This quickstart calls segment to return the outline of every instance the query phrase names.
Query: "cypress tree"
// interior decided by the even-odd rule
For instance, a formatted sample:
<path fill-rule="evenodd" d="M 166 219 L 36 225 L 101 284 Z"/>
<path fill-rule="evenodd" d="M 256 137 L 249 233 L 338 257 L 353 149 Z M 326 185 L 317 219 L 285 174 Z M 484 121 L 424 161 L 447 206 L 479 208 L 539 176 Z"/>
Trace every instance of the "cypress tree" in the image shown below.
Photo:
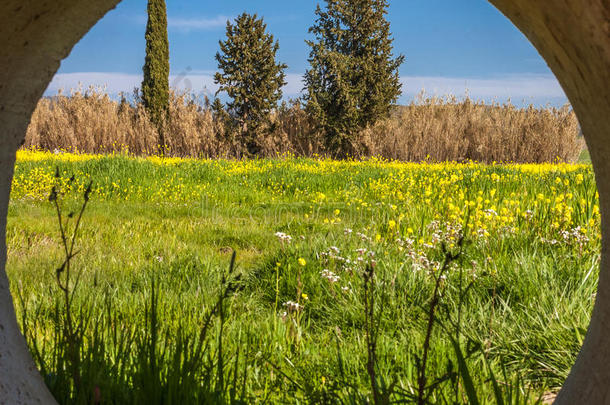
<path fill-rule="evenodd" d="M 314 35 L 315 41 L 306 41 L 311 49 L 309 57 L 310 69 L 305 72 L 305 100 L 307 110 L 315 120 L 324 134 L 327 149 L 337 156 L 341 157 L 358 152 L 358 133 L 364 128 L 389 115 L 392 106 L 401 94 L 401 84 L 399 80 L 398 68 L 404 62 L 404 55 L 394 56 L 389 23 L 386 18 L 388 4 L 386 0 L 326 0 L 326 6 L 324 10 L 317 6 L 315 23 L 308 31 Z"/>
<path fill-rule="evenodd" d="M 169 44 L 167 28 L 167 12 L 165 0 L 148 0 L 148 20 L 146 30 L 146 56 L 143 70 L 144 78 L 142 84 L 142 100 L 153 124 L 157 127 L 159 134 L 159 144 L 162 154 L 165 149 L 165 139 L 163 126 L 168 117 L 169 111 L 169 75 L 170 71 L 169 58 Z"/>
<path fill-rule="evenodd" d="M 220 50 L 216 55 L 219 70 L 214 77 L 215 83 L 220 85 L 217 94 L 225 91 L 231 100 L 227 103 L 226 108 L 231 120 L 230 125 L 237 133 L 240 141 L 246 148 L 246 154 L 251 156 L 259 153 L 261 146 L 261 138 L 269 127 L 271 111 L 277 108 L 277 104 L 282 96 L 281 88 L 286 84 L 284 71 L 287 66 L 276 62 L 276 54 L 280 46 L 272 35 L 266 32 L 266 25 L 262 18 L 258 18 L 256 14 L 252 15 L 244 13 L 236 18 L 235 23 L 227 22 L 226 31 L 226 40 L 219 42 Z"/>

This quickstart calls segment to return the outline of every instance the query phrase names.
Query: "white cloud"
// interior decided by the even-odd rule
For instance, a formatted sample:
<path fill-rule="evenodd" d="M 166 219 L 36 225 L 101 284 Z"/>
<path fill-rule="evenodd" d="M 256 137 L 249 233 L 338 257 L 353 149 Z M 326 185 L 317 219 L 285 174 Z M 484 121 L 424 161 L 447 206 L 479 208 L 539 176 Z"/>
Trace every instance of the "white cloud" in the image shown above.
<path fill-rule="evenodd" d="M 55 95 L 59 89 L 66 93 L 71 90 L 81 88 L 85 89 L 91 86 L 102 88 L 109 94 L 116 95 L 122 92 L 131 93 L 135 87 L 141 87 L 142 80 L 143 78 L 141 74 L 132 74 L 109 72 L 81 72 L 77 73 L 64 73 L 56 74 L 46 90 L 45 95 Z M 187 72 L 170 76 L 170 83 L 171 87 L 181 90 L 188 90 L 197 93 L 205 92 L 212 95 L 219 87 L 213 83 L 213 72 L 198 72 L 193 74 Z"/>
<path fill-rule="evenodd" d="M 407 103 L 418 93 L 425 89 L 427 95 L 441 96 L 450 94 L 460 97 L 467 93 L 472 99 L 491 101 L 495 100 L 502 102 L 510 98 L 518 106 L 524 103 L 545 104 L 561 104 L 567 100 L 563 90 L 553 75 L 540 75 L 527 74 L 488 78 L 469 78 L 410 76 L 400 77 L 403 84 L 403 95 L 398 102 Z M 85 88 L 92 85 L 105 87 L 108 93 L 130 92 L 136 87 L 140 87 L 143 76 L 136 74 L 93 72 L 84 72 L 80 73 L 62 73 L 56 75 L 47 90 L 46 94 L 51 95 L 56 93 L 58 89 L 68 90 L 76 88 L 80 85 Z M 197 94 L 204 93 L 211 97 L 219 87 L 213 81 L 214 71 L 192 71 L 188 70 L 171 76 L 170 81 L 171 86 L 182 90 L 188 90 Z M 287 84 L 283 89 L 284 98 L 294 98 L 299 96 L 303 87 L 302 74 L 290 73 L 286 75 Z"/>
<path fill-rule="evenodd" d="M 66 92 L 81 87 L 85 89 L 90 86 L 103 87 L 109 94 L 117 94 L 121 92 L 130 92 L 136 87 L 140 87 L 143 75 L 108 72 L 80 72 L 78 73 L 64 73 L 56 74 L 46 90 L 45 95 L 53 95 L 59 90 Z"/>
<path fill-rule="evenodd" d="M 178 17 L 168 17 L 168 29 L 178 30 L 183 32 L 200 31 L 213 30 L 225 27 L 227 21 L 235 19 L 232 17 L 223 15 L 219 15 L 215 17 L 194 17 L 190 18 Z M 131 17 L 134 22 L 145 25 L 147 24 L 148 17 L 145 15 L 137 15 Z"/>
<path fill-rule="evenodd" d="M 285 97 L 293 98 L 298 97 L 301 93 L 304 86 L 303 79 L 303 74 L 287 73 L 285 79 L 287 83 L 285 87 L 282 90 Z"/>
<path fill-rule="evenodd" d="M 510 98 L 515 105 L 521 105 L 530 103 L 537 104 L 562 104 L 568 100 L 559 83 L 553 75 L 535 74 L 513 75 L 501 76 L 490 78 L 469 78 L 422 76 L 402 76 L 400 80 L 403 85 L 403 94 L 398 103 L 408 103 L 418 94 L 423 91 L 429 96 L 437 96 L 454 95 L 461 98 L 467 94 L 473 99 L 479 100 L 504 102 Z M 288 85 L 284 88 L 284 96 L 289 97 L 297 97 L 303 88 L 302 75 L 296 74 L 287 74 Z"/>
<path fill-rule="evenodd" d="M 467 94 L 474 99 L 495 100 L 502 102 L 510 98 L 514 102 L 518 103 L 522 100 L 540 100 L 545 99 L 557 101 L 566 97 L 558 81 L 552 74 L 523 74 L 502 76 L 490 78 L 470 78 L 413 76 L 401 77 L 404 95 L 411 98 L 423 90 L 429 95 L 441 96 L 448 95 L 463 96 Z"/>
<path fill-rule="evenodd" d="M 213 97 L 219 86 L 214 83 L 214 71 L 192 71 L 188 70 L 175 75 L 170 75 L 170 87 L 180 90 L 186 90 L 197 94 L 204 93 L 209 97 Z"/>
<path fill-rule="evenodd" d="M 175 29 L 187 32 L 197 30 L 212 30 L 225 27 L 228 20 L 232 20 L 232 17 L 220 15 L 213 18 L 180 18 L 168 17 L 168 29 Z"/>

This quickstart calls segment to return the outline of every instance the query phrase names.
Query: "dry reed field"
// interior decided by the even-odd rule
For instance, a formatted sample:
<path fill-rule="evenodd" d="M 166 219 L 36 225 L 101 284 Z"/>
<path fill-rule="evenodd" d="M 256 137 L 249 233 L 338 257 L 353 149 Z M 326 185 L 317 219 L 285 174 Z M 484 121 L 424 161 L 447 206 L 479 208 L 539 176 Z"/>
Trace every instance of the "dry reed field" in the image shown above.
<path fill-rule="evenodd" d="M 406 161 L 460 161 L 536 163 L 553 161 L 572 162 L 577 159 L 584 146 L 575 114 L 569 106 L 540 108 L 533 107 L 519 108 L 509 103 L 489 105 L 469 99 L 459 100 L 455 97 L 427 98 L 422 95 L 409 105 L 396 107 L 392 116 L 363 131 L 357 140 L 358 158 L 373 156 Z M 123 151 L 136 155 L 149 155 L 158 153 L 158 134 L 137 97 L 133 103 L 114 100 L 101 89 L 91 88 L 85 90 L 73 90 L 69 95 L 61 94 L 40 101 L 27 132 L 24 148 L 89 153 L 109 153 Z M 227 130 L 208 105 L 187 94 L 173 93 L 171 97 L 170 117 L 166 125 L 167 154 L 180 157 L 239 158 L 243 147 L 239 137 Z M 298 101 L 282 105 L 273 115 L 271 131 L 261 140 L 262 150 L 261 157 L 269 157 L 288 152 L 300 156 L 324 155 L 322 137 Z"/>

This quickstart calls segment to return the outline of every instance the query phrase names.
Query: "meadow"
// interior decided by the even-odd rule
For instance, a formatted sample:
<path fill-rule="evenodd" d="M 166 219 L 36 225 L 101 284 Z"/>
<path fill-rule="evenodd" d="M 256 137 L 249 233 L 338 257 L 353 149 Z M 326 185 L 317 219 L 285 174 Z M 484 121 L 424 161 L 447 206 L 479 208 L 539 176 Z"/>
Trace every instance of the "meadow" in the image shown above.
<path fill-rule="evenodd" d="M 289 156 L 252 160 L 219 160 L 54 153 L 23 150 L 18 153 L 7 227 L 8 271 L 18 316 L 29 345 L 50 389 L 61 403 L 430 403 L 535 403 L 557 391 L 565 379 L 584 337 L 595 297 L 600 251 L 600 217 L 593 171 L 589 164 L 545 164 L 409 163 L 376 159 L 347 161 Z M 89 200 L 77 235 L 68 295 L 61 288 L 65 275 L 65 252 L 62 246 L 54 198 L 48 199 L 54 187 L 67 235 L 74 225 L 86 192 Z M 69 298 L 71 315 L 67 315 L 64 297 Z"/>

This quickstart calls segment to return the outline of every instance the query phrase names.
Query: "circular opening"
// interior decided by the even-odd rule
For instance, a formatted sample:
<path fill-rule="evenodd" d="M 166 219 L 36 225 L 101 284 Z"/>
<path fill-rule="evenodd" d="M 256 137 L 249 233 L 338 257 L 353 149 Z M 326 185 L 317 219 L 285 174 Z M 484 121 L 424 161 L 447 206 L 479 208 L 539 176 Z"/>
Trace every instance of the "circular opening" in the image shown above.
<path fill-rule="evenodd" d="M 312 167 L 284 167 L 285 161 L 278 161 L 257 173 L 260 169 L 249 165 L 250 163 L 227 163 L 216 174 L 213 162 L 202 168 L 192 161 L 181 161 L 169 166 L 153 161 L 140 162 L 124 158 L 84 159 L 82 162 L 70 162 L 71 155 L 52 159 L 61 167 L 60 178 L 69 179 L 66 172 L 74 171 L 82 176 L 74 184 L 85 185 L 82 179 L 86 179 L 94 173 L 108 173 L 108 179 L 115 184 L 108 184 L 108 195 L 112 197 L 94 208 L 93 218 L 112 218 L 111 232 L 102 232 L 99 226 L 86 223 L 86 217 L 81 238 L 91 238 L 85 243 L 96 253 L 82 259 L 74 259 L 80 261 L 77 266 L 94 272 L 81 280 L 92 292 L 96 289 L 105 291 L 99 295 L 99 305 L 108 303 L 109 312 L 128 319 L 131 314 L 144 318 L 152 312 L 135 311 L 134 308 L 151 308 L 157 305 L 151 292 L 156 287 L 161 307 L 166 312 L 159 317 L 167 325 L 187 330 L 180 322 L 169 322 L 185 318 L 188 312 L 194 317 L 189 321 L 199 325 L 203 319 L 194 314 L 193 311 L 179 312 L 184 310 L 185 295 L 194 294 L 192 302 L 198 302 L 199 306 L 209 306 L 214 301 L 214 295 L 201 292 L 210 289 L 207 285 L 202 289 L 202 280 L 218 284 L 220 265 L 204 260 L 206 255 L 216 255 L 229 262 L 229 250 L 224 248 L 234 245 L 246 252 L 241 266 L 251 266 L 245 275 L 245 291 L 251 294 L 248 302 L 237 303 L 241 294 L 234 298 L 229 305 L 233 316 L 241 310 L 243 316 L 237 326 L 242 326 L 252 320 L 251 313 L 259 311 L 266 302 L 269 306 L 288 298 L 289 291 L 294 292 L 296 299 L 284 301 L 313 306 L 307 319 L 314 324 L 314 328 L 333 330 L 333 334 L 316 336 L 316 346 L 320 346 L 319 341 L 326 342 L 321 346 L 330 347 L 335 341 L 343 343 L 358 333 L 356 328 L 348 330 L 364 318 L 366 323 L 366 313 L 345 311 L 350 306 L 348 301 L 336 308 L 326 302 L 327 297 L 337 298 L 332 292 L 336 282 L 331 280 L 331 276 L 339 276 L 341 280 L 353 275 L 339 275 L 338 269 L 323 268 L 321 257 L 330 258 L 329 264 L 338 257 L 357 263 L 360 257 L 366 257 L 362 262 L 377 262 L 376 270 L 384 273 L 390 267 L 404 267 L 404 262 L 391 262 L 393 266 L 385 265 L 373 244 L 383 245 L 396 242 L 395 252 L 384 252 L 390 262 L 403 252 L 405 247 L 394 240 L 394 231 L 401 232 L 401 243 L 412 233 L 424 238 L 424 244 L 428 244 L 437 235 L 441 238 L 447 238 L 446 243 L 457 242 L 451 238 L 459 233 L 455 223 L 438 221 L 432 215 L 424 226 L 401 220 L 398 211 L 423 208 L 428 202 L 426 202 L 427 187 L 440 187 L 444 178 L 434 176 L 429 173 L 399 180 L 413 180 L 413 188 L 421 187 L 421 200 L 415 201 L 422 205 L 413 208 L 405 203 L 403 207 L 390 201 L 398 198 L 388 191 L 384 195 L 383 184 L 391 183 L 394 187 L 389 187 L 406 193 L 408 190 L 400 190 L 402 182 L 389 180 L 397 174 L 378 163 L 360 166 L 353 164 L 365 176 L 368 174 L 372 181 L 365 183 L 372 190 L 369 200 L 360 202 L 360 210 L 355 209 L 357 205 L 348 199 L 328 199 L 326 188 L 355 183 L 355 177 L 342 179 L 341 175 L 351 175 L 353 167 L 343 167 L 329 162 L 326 168 L 322 164 L 311 164 Z M 502 275 L 497 258 L 489 256 L 472 259 L 468 266 L 468 278 L 474 275 L 472 288 L 479 295 L 468 298 L 467 307 L 476 302 L 480 311 L 477 315 L 488 320 L 490 325 L 495 322 L 500 322 L 487 330 L 490 339 L 479 339 L 479 343 L 490 344 L 481 351 L 490 356 L 493 367 L 502 367 L 493 361 L 513 355 L 516 361 L 530 361 L 538 367 L 534 372 L 534 377 L 527 372 L 524 378 L 530 383 L 537 378 L 543 380 L 551 375 L 557 380 L 544 388 L 555 388 L 565 377 L 575 354 L 572 348 L 580 346 L 585 333 L 596 285 L 595 269 L 599 258 L 599 233 L 595 233 L 599 226 L 599 209 L 595 197 L 594 179 L 591 168 L 577 168 L 574 170 L 568 166 L 562 166 L 559 172 L 550 172 L 537 168 L 542 174 L 532 175 L 529 166 L 521 166 L 514 177 L 513 169 L 501 166 L 489 168 L 456 166 L 461 170 L 462 178 L 459 177 L 454 183 L 457 187 L 445 192 L 445 194 L 458 193 L 461 189 L 468 189 L 466 182 L 474 177 L 477 170 L 483 172 L 482 177 L 488 176 L 488 183 L 469 198 L 464 198 L 467 207 L 472 201 L 477 208 L 480 190 L 483 206 L 488 196 L 501 198 L 504 208 L 538 202 L 539 211 L 522 209 L 518 224 L 529 224 L 527 230 L 537 237 L 533 241 L 526 237 L 520 240 L 508 226 L 506 240 L 496 246 L 521 246 L 522 252 L 504 252 L 488 247 L 489 252 L 507 253 L 509 257 L 503 264 L 513 272 Z M 187 206 L 191 202 L 182 199 L 172 183 L 164 183 L 165 187 L 154 186 L 150 190 L 156 189 L 175 197 L 181 203 L 173 206 L 159 206 L 153 194 L 152 197 L 144 194 L 142 200 L 122 203 L 120 209 L 112 203 L 122 201 L 123 196 L 128 196 L 131 178 L 134 173 L 143 180 L 154 181 L 194 176 L 198 180 L 209 180 L 201 190 L 202 192 L 216 186 L 220 190 L 206 194 L 206 199 L 198 198 L 196 206 Z M 383 202 L 377 217 L 382 218 L 372 233 L 363 233 L 356 245 L 346 241 L 346 247 L 340 247 L 336 253 L 335 244 L 324 249 L 324 242 L 308 233 L 304 242 L 298 242 L 295 232 L 317 230 L 318 232 L 326 232 L 323 228 L 341 227 L 348 221 L 362 221 L 363 208 L 369 208 L 373 203 Z M 10 221 L 19 221 L 16 214 L 9 222 L 9 261 L 12 260 L 11 241 L 19 243 L 27 239 L 28 248 L 37 250 L 53 242 L 47 239 L 52 234 L 52 209 L 37 207 L 35 203 L 28 207 L 28 201 L 21 201 L 13 205 L 11 213 L 30 212 L 30 214 L 43 217 L 42 224 L 29 224 L 39 228 L 26 230 L 23 234 L 12 231 Z M 131 258 L 137 267 L 147 271 L 140 277 L 132 277 L 136 272 L 120 273 L 124 270 L 125 262 L 112 263 L 112 259 L 105 255 L 103 246 L 114 245 L 114 248 L 123 250 L 121 256 Z M 409 285 L 411 290 L 404 301 L 426 306 L 426 295 L 420 293 L 427 290 L 420 286 L 426 286 L 425 278 L 405 279 L 402 288 Z M 118 240 L 128 240 L 138 235 L 154 235 L 156 240 L 133 258 L 133 247 L 138 243 L 127 246 Z M 270 210 L 260 197 L 248 191 L 270 190 L 280 202 Z M 450 357 L 452 347 L 448 337 L 443 337 L 438 327 L 436 329 L 441 336 L 434 337 L 439 343 L 437 355 L 441 357 L 443 352 Z M 227 340 L 237 344 L 234 349 L 248 347 L 245 343 L 242 346 L 238 329 L 227 324 Z M 570 212 L 573 217 L 579 217 L 573 227 L 564 228 L 560 222 L 557 227 L 553 221 L 546 223 L 548 219 L 564 218 Z M 463 350 L 468 351 L 468 332 L 475 333 L 478 328 L 466 322 L 461 334 Z M 353 240 L 356 229 L 331 231 L 336 241 L 345 238 L 345 240 Z M 515 355 L 515 341 L 524 342 L 518 339 L 534 339 L 528 343 L 527 355 Z M 490 220 L 486 214 L 494 218 L 508 217 L 499 210 L 499 205 L 485 207 L 485 220 Z M 267 358 L 258 367 L 284 373 L 283 365 L 272 364 Z M 259 251 L 278 243 L 273 254 L 260 260 L 254 260 Z M 299 195 L 297 190 L 307 190 L 309 185 L 308 199 L 291 206 L 293 197 Z M 504 321 L 519 314 L 518 327 L 508 332 Z M 286 336 L 290 336 L 290 322 L 285 319 L 278 321 L 275 316 L 267 318 L 285 328 Z M 260 337 L 260 334 L 245 333 L 248 338 L 257 335 L 259 347 L 266 347 L 273 342 Z M 112 297 L 120 295 L 124 306 L 123 312 L 112 306 Z M 409 369 L 408 355 L 401 359 L 393 359 L 392 367 L 402 362 L 401 369 Z M 154 222 L 148 217 L 150 210 L 146 208 L 146 200 L 153 200 L 155 204 Z M 300 310 L 291 312 L 289 303 L 287 314 L 289 321 L 300 322 L 295 314 L 301 314 Z M 431 256 L 427 260 L 435 260 L 442 265 L 442 255 L 430 248 Z M 366 285 L 366 267 L 360 269 L 363 274 L 358 278 L 358 272 L 355 271 L 354 286 L 357 279 Z M 397 279 L 400 285 L 400 278 L 380 278 L 380 282 L 395 283 L 392 286 L 395 295 Z M 68 213 L 73 210 L 78 213 L 76 200 L 67 199 Z M 118 281 L 123 277 L 131 278 L 129 288 L 119 294 L 118 290 L 127 288 Z M 353 299 L 361 298 L 367 302 L 357 290 L 356 286 L 345 294 L 352 294 Z M 338 255 L 356 246 L 354 257 L 343 257 Z M 37 302 L 31 305 L 38 305 L 39 314 L 49 312 L 49 307 Z M 43 166 L 30 160 L 23 167 L 29 165 L 28 170 L 35 170 Z M 536 233 L 536 226 L 544 223 L 550 233 Z M 106 272 L 95 270 L 110 263 L 116 271 Z M 502 191 L 499 185 L 508 180 L 514 189 Z M 406 351 L 413 346 L 417 349 L 418 343 L 401 341 Z M 472 365 L 483 364 L 483 358 L 468 358 Z M 342 349 L 328 350 L 337 353 L 335 357 L 321 356 L 323 358 L 339 359 Z M 83 292 L 83 299 L 97 299 L 90 291 Z M 470 270 L 481 265 L 484 268 L 484 276 Z M 404 303 L 395 301 L 394 313 L 397 314 L 397 309 L 404 309 Z M 356 346 L 350 348 L 348 343 L 343 349 L 347 353 L 357 352 Z M 590 218 L 594 221 L 590 226 L 592 233 L 583 232 Z M 451 288 L 458 288 L 447 281 L 447 297 L 451 297 Z M 389 358 L 388 353 L 394 351 L 387 340 L 385 360 Z M 533 326 L 532 333 L 523 333 L 523 325 Z M 307 370 L 320 371 L 323 364 L 315 364 Z M 139 221 L 133 213 L 145 213 L 146 219 Z M 417 328 L 402 336 L 417 337 Z M 199 283 L 198 288 L 184 284 L 184 280 Z M 198 231 L 209 226 L 214 231 L 207 234 Z M 292 234 L 294 241 L 289 245 L 284 235 Z M 549 287 L 544 291 L 538 291 L 539 286 L 543 282 Z M 376 251 L 376 259 L 365 256 L 370 251 Z M 60 257 L 48 256 L 48 262 L 57 262 Z M 464 316 L 472 317 L 473 307 L 464 312 Z M 18 182 L 22 163 L 18 163 L 16 181 Z M 52 321 L 52 318 L 42 318 L 40 325 Z M 108 366 L 100 358 L 96 364 L 102 367 Z M 322 375 L 320 380 L 326 382 L 333 377 Z M 112 235 L 114 241 L 104 240 L 104 235 Z M 182 250 L 186 253 L 183 258 L 174 252 Z M 289 271 L 282 275 L 281 269 L 291 266 Z M 313 291 L 304 291 L 310 281 Z M 578 221 L 588 215 L 586 223 L 581 224 Z M 42 302 L 48 298 L 41 295 L 36 298 Z M 156 278 L 159 284 L 154 287 L 151 280 Z M 21 279 L 22 283 L 41 281 Z M 546 213 L 543 213 L 546 204 L 554 203 L 554 206 L 547 206 Z M 27 225 L 14 226 L 16 228 L 27 229 Z M 295 329 L 298 333 L 303 325 L 298 324 Z M 512 366 L 511 373 L 522 367 Z M 485 238 L 485 228 L 478 228 Z M 360 244 L 372 243 L 372 246 L 361 247 Z M 534 346 L 537 350 L 533 356 L 530 350 Z M 172 170 L 183 170 L 183 173 L 171 173 Z M 460 278 L 454 282 L 465 280 L 461 271 Z M 540 220 L 541 222 L 532 226 L 531 221 Z M 168 236 L 168 228 L 174 231 L 172 236 Z M 492 336 L 503 344 L 496 345 Z M 540 310 L 548 316 L 540 318 Z M 499 316 L 487 319 L 490 313 Z M 524 186 L 530 199 L 523 194 Z M 426 216 L 418 212 L 417 219 Z M 527 263 L 527 260 L 540 260 L 534 263 Z M 544 192 L 536 193 L 541 185 Z M 416 260 L 423 260 L 421 256 L 410 264 L 415 265 Z M 417 350 L 414 350 L 412 359 L 416 358 Z M 16 183 L 15 190 L 19 190 L 20 183 Z M 252 230 L 252 223 L 260 228 Z M 240 366 L 237 361 L 234 364 L 236 370 Z M 567 317 L 575 316 L 566 324 Z M 291 374 L 283 377 L 290 381 Z M 429 196 L 441 194 L 434 191 Z M 167 336 L 177 336 L 175 331 Z M 584 270 L 574 272 L 575 267 Z M 528 306 L 536 311 L 528 312 Z M 363 293 L 367 289 L 364 287 L 359 291 Z M 566 339 L 557 339 L 558 334 Z M 531 269 L 533 272 L 517 270 Z M 456 320 L 448 316 L 447 321 Z M 558 311 L 557 308 L 564 308 L 565 311 Z M 151 328 L 149 337 L 154 335 Z M 125 180 L 125 184 L 115 182 Z M 593 246 L 592 250 L 587 250 L 588 246 Z M 425 237 L 430 236 L 431 240 L 427 241 Z M 414 243 L 420 242 L 413 237 Z M 544 361 L 545 367 L 539 367 Z M 46 175 L 42 169 L 41 176 Z M 289 280 L 291 274 L 296 276 Z M 112 318 L 106 320 L 111 324 Z M 375 186 L 379 186 L 379 190 L 375 190 Z M 178 205 L 186 203 L 186 207 Z M 299 218 L 297 226 L 295 218 Z M 164 282 L 172 282 L 163 286 Z M 329 171 L 318 169 L 322 167 Z M 147 357 L 150 362 L 150 352 Z M 284 201 L 281 199 L 290 196 Z"/>

